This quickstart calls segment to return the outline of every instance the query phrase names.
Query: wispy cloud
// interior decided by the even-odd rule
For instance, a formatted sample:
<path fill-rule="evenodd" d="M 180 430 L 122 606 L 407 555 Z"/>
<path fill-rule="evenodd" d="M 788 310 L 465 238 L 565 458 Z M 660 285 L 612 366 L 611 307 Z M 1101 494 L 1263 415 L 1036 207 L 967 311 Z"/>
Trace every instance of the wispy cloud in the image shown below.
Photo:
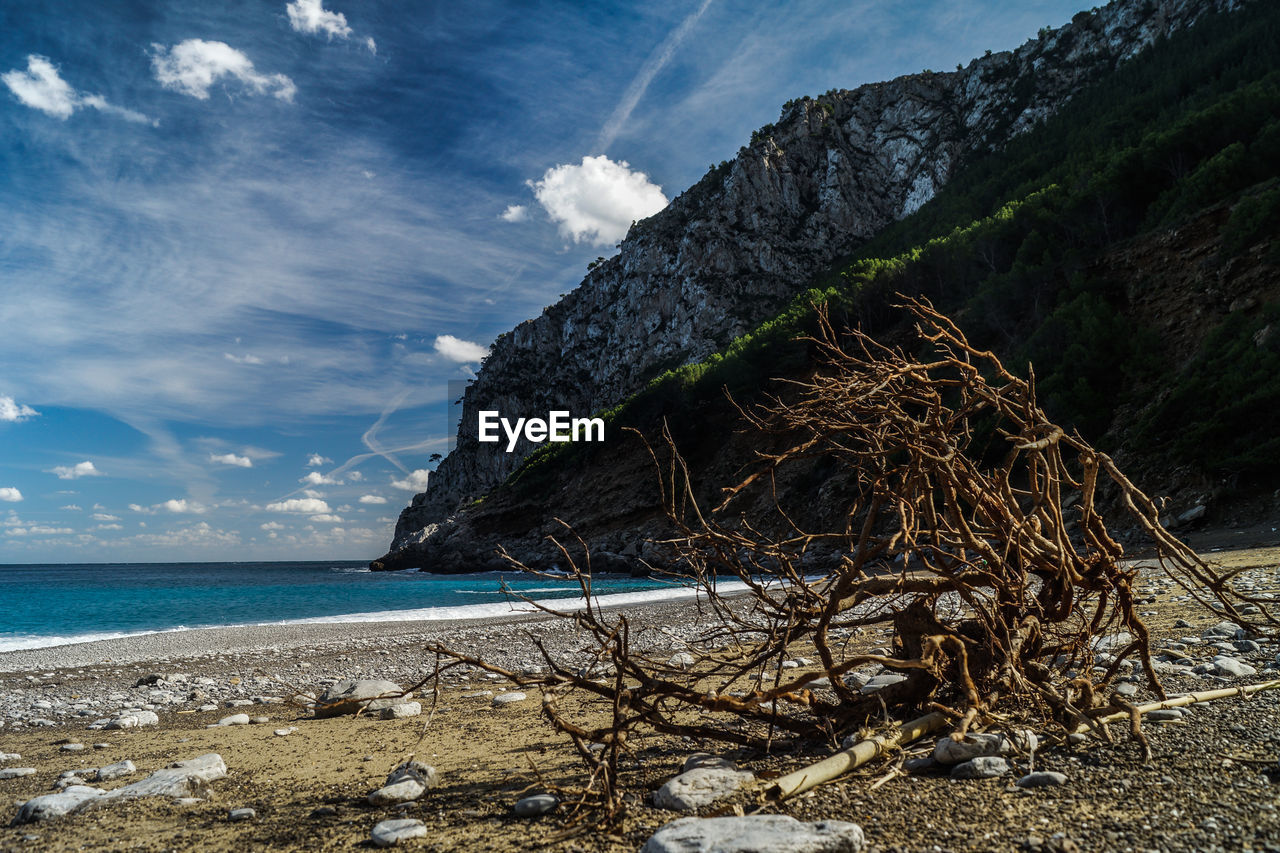
<path fill-rule="evenodd" d="M 602 129 L 596 143 L 596 151 L 603 153 L 610 147 L 629 118 L 655 77 L 668 63 L 714 0 L 703 0 L 698 8 L 684 19 L 654 50 L 633 79 Z"/>
<path fill-rule="evenodd" d="M 289 77 L 281 73 L 265 74 L 258 72 L 253 63 L 244 53 L 222 42 L 188 39 L 170 47 L 152 44 L 152 63 L 155 79 L 165 87 L 201 100 L 208 100 L 210 88 L 217 82 L 228 78 L 238 80 L 250 93 L 271 95 L 281 100 L 292 101 L 296 92 L 296 85 Z"/>
<path fill-rule="evenodd" d="M 575 243 L 586 242 L 600 246 L 613 244 L 622 239 L 633 221 L 645 218 L 663 209 L 669 203 L 660 186 L 652 183 L 645 173 L 632 170 L 626 161 L 614 162 L 604 155 L 584 157 L 580 164 L 559 165 L 547 170 L 540 180 L 529 183 L 538 201 L 558 227 L 561 234 Z"/>
<path fill-rule="evenodd" d="M 78 109 L 86 107 L 117 116 L 133 122 L 152 123 L 150 118 L 138 112 L 111 104 L 101 95 L 84 93 L 76 90 L 62 78 L 57 67 L 46 57 L 33 54 L 28 56 L 26 71 L 15 69 L 5 73 L 0 78 L 22 104 L 63 120 L 72 116 Z"/>
<path fill-rule="evenodd" d="M 102 474 L 96 467 L 92 461 L 87 460 L 71 466 L 56 466 L 46 472 L 55 474 L 59 479 L 68 480 L 72 480 L 86 477 L 101 476 Z"/>
<path fill-rule="evenodd" d="M 0 422 L 19 422 L 39 415 L 39 412 L 28 406 L 17 404 L 13 397 L 0 395 Z"/>
<path fill-rule="evenodd" d="M 326 501 L 312 498 L 300 498 L 268 503 L 264 509 L 271 512 L 290 513 L 323 514 L 331 511 Z"/>

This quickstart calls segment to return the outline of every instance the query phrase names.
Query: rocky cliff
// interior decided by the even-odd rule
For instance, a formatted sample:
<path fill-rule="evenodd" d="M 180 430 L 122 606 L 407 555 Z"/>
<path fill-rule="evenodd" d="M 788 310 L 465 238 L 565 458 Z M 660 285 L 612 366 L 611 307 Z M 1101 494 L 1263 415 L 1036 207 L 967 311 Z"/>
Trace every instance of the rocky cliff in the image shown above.
<path fill-rule="evenodd" d="M 423 545 L 445 519 L 504 480 L 534 448 L 524 443 L 513 452 L 476 440 L 478 410 L 495 408 L 508 417 L 541 415 L 553 408 L 584 414 L 614 405 L 665 369 L 706 357 L 775 313 L 814 275 L 892 222 L 918 210 L 965 161 L 1034 126 L 1088 82 L 1135 55 L 1163 35 L 1188 26 L 1207 12 L 1234 8 L 1245 0 L 1120 0 L 1047 31 L 1015 50 L 989 54 L 956 71 L 923 73 L 788 103 L 776 124 L 761 128 L 731 162 L 722 163 L 658 214 L 632 226 L 617 255 L 595 267 L 574 291 L 536 317 L 499 337 L 478 376 L 466 391 L 457 445 L 399 519 L 385 565 L 419 565 L 425 552 Z"/>

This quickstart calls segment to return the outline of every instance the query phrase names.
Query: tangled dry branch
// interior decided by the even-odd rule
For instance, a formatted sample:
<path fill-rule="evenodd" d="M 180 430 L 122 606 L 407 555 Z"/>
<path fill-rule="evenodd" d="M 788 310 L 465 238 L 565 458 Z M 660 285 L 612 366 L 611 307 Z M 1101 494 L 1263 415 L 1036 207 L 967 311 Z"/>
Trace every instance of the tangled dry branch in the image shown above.
<path fill-rule="evenodd" d="M 1133 735 L 1147 748 L 1136 709 L 1111 686 L 1126 661 L 1137 661 L 1152 692 L 1165 697 L 1150 651 L 1148 630 L 1135 609 L 1136 563 L 1129 562 L 1099 513 L 1103 494 L 1148 541 L 1147 570 L 1163 571 L 1201 604 L 1217 606 L 1240 624 L 1262 630 L 1239 610 L 1248 599 L 1161 525 L 1157 506 L 1120 472 L 1110 457 L 1049 421 L 1037 404 L 1034 383 L 1010 374 L 993 354 L 972 348 L 956 325 L 922 300 L 904 300 L 916 322 L 923 359 L 883 346 L 858 331 L 839 334 L 823 316 L 812 343 L 823 367 L 770 404 L 743 412 L 751 428 L 768 434 L 779 451 L 761 454 L 749 476 L 725 490 L 723 503 L 707 512 L 699 506 L 688 468 L 669 438 L 653 454 L 683 579 L 699 590 L 699 606 L 715 618 L 683 657 L 655 651 L 621 614 L 605 612 L 592 603 L 590 558 L 584 547 L 560 547 L 565 564 L 582 585 L 586 609 L 551 613 L 575 624 L 586 637 L 591 660 L 570 665 L 540 646 L 546 671 L 533 675 L 507 670 L 440 645 L 435 652 L 543 691 L 545 716 L 571 740 L 591 770 L 589 789 L 613 812 L 622 807 L 617 768 L 635 732 L 649 730 L 765 749 L 782 738 L 832 741 L 880 721 L 934 710 L 949 718 L 954 732 L 1031 723 L 1044 732 L 1088 731 L 1110 741 L 1107 720 L 1127 713 Z M 830 470 L 823 500 L 840 501 L 838 529 L 806 530 L 779 503 L 788 472 L 820 461 Z M 769 529 L 735 508 L 766 490 L 786 524 Z M 862 671 L 875 667 L 903 678 L 867 692 Z M 891 648 L 866 652 L 864 639 L 876 628 L 891 635 Z M 837 561 L 815 575 L 814 553 L 839 554 Z M 810 666 L 783 667 L 798 656 L 816 659 Z M 1277 625 L 1261 601 L 1256 619 Z"/>

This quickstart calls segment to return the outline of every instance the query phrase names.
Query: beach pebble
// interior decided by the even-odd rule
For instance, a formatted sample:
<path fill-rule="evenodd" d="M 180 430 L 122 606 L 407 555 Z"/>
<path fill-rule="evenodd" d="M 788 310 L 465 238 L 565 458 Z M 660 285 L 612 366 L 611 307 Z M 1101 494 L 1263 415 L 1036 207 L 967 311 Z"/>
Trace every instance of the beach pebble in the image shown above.
<path fill-rule="evenodd" d="M 980 756 L 954 766 L 951 771 L 950 776 L 954 779 L 977 779 L 994 778 L 1010 772 L 1011 768 L 1007 761 L 1001 756 Z"/>
<path fill-rule="evenodd" d="M 93 774 L 93 780 L 98 782 L 109 781 L 132 774 L 136 772 L 136 767 L 132 761 L 128 760 L 124 760 L 98 768 Z"/>
<path fill-rule="evenodd" d="M 537 794 L 522 798 L 515 803 L 514 812 L 517 816 L 526 817 L 533 817 L 546 814 L 555 809 L 559 802 L 557 798 L 550 794 Z"/>
<path fill-rule="evenodd" d="M 405 693 L 402 697 L 402 688 L 394 682 L 380 679 L 341 680 L 325 690 L 318 699 L 315 708 L 315 716 L 321 718 L 355 714 L 363 709 L 367 712 L 380 710 L 402 702 L 412 694 Z"/>
<path fill-rule="evenodd" d="M 374 826 L 371 832 L 371 839 L 376 846 L 383 847 L 391 847 L 405 840 L 427 836 L 426 826 L 421 820 L 413 819 L 395 819 L 383 821 Z"/>
<path fill-rule="evenodd" d="M 487 690 L 475 691 L 462 694 L 458 697 L 464 699 L 483 698 L 488 697 L 493 695 L 493 691 Z"/>
<path fill-rule="evenodd" d="M 127 711 L 106 722 L 103 728 L 108 729 L 130 729 L 158 725 L 159 719 L 155 712 L 143 709 L 136 709 Z"/>
<path fill-rule="evenodd" d="M 6 753 L 0 752 L 0 763 L 3 763 L 11 761 L 16 761 L 21 759 L 21 755 L 17 753 Z"/>
<path fill-rule="evenodd" d="M 1138 692 L 1139 688 L 1136 684 L 1126 682 L 1117 684 L 1114 689 L 1117 694 L 1123 697 L 1132 697 Z"/>
<path fill-rule="evenodd" d="M 1144 720 L 1152 722 L 1169 722 L 1181 720 L 1185 714 L 1181 708 L 1170 708 L 1168 709 L 1157 709 L 1149 712 L 1142 716 Z"/>
<path fill-rule="evenodd" d="M 414 717 L 421 715 L 422 711 L 422 707 L 419 702 L 413 701 L 411 702 L 401 702 L 381 710 L 380 715 L 383 719 L 398 719 Z"/>
<path fill-rule="evenodd" d="M 735 766 L 723 767 L 703 766 L 693 768 L 667 781 L 654 795 L 654 803 L 657 807 L 675 811 L 692 812 L 729 796 L 754 779 L 753 773 L 738 770 Z"/>
<path fill-rule="evenodd" d="M 1034 752 L 1038 745 L 1038 739 L 1034 733 L 1028 730 L 1015 731 L 1012 741 L 1002 733 L 968 733 L 963 740 L 958 741 L 949 736 L 941 738 L 937 741 L 933 755 L 934 760 L 941 764 L 952 765 L 959 764 L 980 756 L 1008 755 L 1014 752 Z"/>
<path fill-rule="evenodd" d="M 663 826 L 649 838 L 641 849 L 641 853 L 758 853 L 859 853 L 866 848 L 864 833 L 858 825 L 844 821 L 830 820 L 812 823 L 802 823 L 794 818 L 781 815 L 752 815 L 743 817 L 683 818 Z"/>
<path fill-rule="evenodd" d="M 239 725 L 248 725 L 250 721 L 249 715 L 241 713 L 221 718 L 218 722 L 210 725 L 209 728 Z"/>
<path fill-rule="evenodd" d="M 493 698 L 492 703 L 495 707 L 522 701 L 527 698 L 526 694 L 522 692 L 510 692 L 497 695 Z"/>
<path fill-rule="evenodd" d="M 1028 788 L 1059 786 L 1065 784 L 1068 777 L 1064 774 L 1052 771 L 1038 771 L 1027 774 L 1016 781 L 1017 787 Z"/>
<path fill-rule="evenodd" d="M 60 746 L 60 751 L 67 752 L 77 752 L 85 750 L 85 745 L 80 743 L 68 743 Z"/>
<path fill-rule="evenodd" d="M 692 654 L 688 652 L 678 652 L 667 661 L 667 666 L 675 669 L 687 670 L 691 668 L 696 664 L 696 660 Z"/>
<path fill-rule="evenodd" d="M 415 801 L 425 793 L 427 787 L 419 779 L 406 777 L 398 781 L 371 792 L 366 798 L 369 803 L 376 806 L 389 805 Z"/>
<path fill-rule="evenodd" d="M 1240 677 L 1256 675 L 1258 670 L 1252 666 L 1227 655 L 1219 655 L 1210 662 L 1216 674 L 1233 677 Z"/>
<path fill-rule="evenodd" d="M 228 814 L 228 819 L 233 822 L 245 821 L 254 819 L 257 815 L 255 809 L 248 807 L 244 807 L 231 810 Z"/>
<path fill-rule="evenodd" d="M 276 729 L 273 734 L 282 737 L 287 736 L 297 731 L 299 729 L 295 726 L 291 726 L 286 728 Z"/>
<path fill-rule="evenodd" d="M 34 768 L 12 767 L 14 768 L 0 768 L 0 780 L 4 780 L 22 777 L 35 774 L 37 770 Z"/>

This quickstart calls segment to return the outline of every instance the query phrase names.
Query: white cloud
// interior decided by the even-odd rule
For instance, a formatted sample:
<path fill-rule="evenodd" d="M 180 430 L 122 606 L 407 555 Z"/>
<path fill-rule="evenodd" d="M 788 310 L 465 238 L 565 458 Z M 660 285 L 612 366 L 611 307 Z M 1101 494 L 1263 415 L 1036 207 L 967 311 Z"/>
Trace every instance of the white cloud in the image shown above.
<path fill-rule="evenodd" d="M 202 514 L 207 510 L 204 506 L 198 503 L 189 501 L 185 499 L 171 499 L 158 504 L 154 505 L 153 509 L 162 510 L 177 514 Z"/>
<path fill-rule="evenodd" d="M 224 352 L 224 358 L 234 363 L 241 364 L 259 365 L 263 364 L 263 360 L 256 356 L 249 354 L 243 356 L 239 356 L 229 353 Z"/>
<path fill-rule="evenodd" d="M 396 488 L 418 492 L 426 490 L 428 480 L 431 472 L 425 469 L 417 469 L 412 472 L 402 480 L 391 479 L 391 485 Z"/>
<path fill-rule="evenodd" d="M 339 516 L 334 514 L 318 514 L 309 517 L 312 522 L 323 523 L 342 523 L 343 519 Z"/>
<path fill-rule="evenodd" d="M 365 44 L 370 53 L 376 56 L 377 52 L 377 46 L 375 40 L 371 37 L 366 37 Z"/>
<path fill-rule="evenodd" d="M 28 65 L 25 71 L 15 69 L 0 75 L 0 79 L 24 105 L 64 120 L 68 118 L 79 108 L 87 107 L 119 116 L 133 122 L 148 123 L 151 119 L 135 111 L 113 105 L 100 95 L 80 93 L 63 80 L 56 66 L 47 58 L 32 54 L 27 57 Z"/>
<path fill-rule="evenodd" d="M 306 497 L 310 498 L 321 499 L 325 497 L 325 493 L 315 489 L 307 488 L 302 490 L 302 494 Z"/>
<path fill-rule="evenodd" d="M 115 523 L 111 523 L 107 524 L 100 524 L 90 529 L 97 530 L 121 530 L 123 529 L 122 525 Z"/>
<path fill-rule="evenodd" d="M 0 422 L 18 422 L 40 414 L 29 406 L 17 404 L 13 397 L 0 395 Z"/>
<path fill-rule="evenodd" d="M 348 480 L 352 482 L 358 482 L 363 480 L 364 476 L 362 472 L 358 471 L 350 471 L 347 475 Z"/>
<path fill-rule="evenodd" d="M 332 464 L 333 460 L 316 453 L 312 453 L 308 458 L 307 467 L 317 467 L 328 464 Z"/>
<path fill-rule="evenodd" d="M 284 529 L 284 525 L 273 521 L 271 522 L 267 522 L 260 525 L 260 529 L 267 531 L 278 531 Z"/>
<path fill-rule="evenodd" d="M 480 361 L 487 356 L 489 352 L 488 348 L 473 342 L 463 340 L 451 335 L 439 335 L 434 342 L 434 348 L 436 352 L 451 361 L 463 363 Z"/>
<path fill-rule="evenodd" d="M 300 482 L 310 486 L 331 485 L 337 485 L 342 483 L 342 480 L 325 475 L 317 471 L 311 471 L 305 476 L 299 479 Z"/>
<path fill-rule="evenodd" d="M 59 479 L 70 480 L 88 476 L 101 476 L 103 473 L 97 470 L 93 462 L 87 460 L 72 466 L 57 466 L 45 472 L 55 474 Z"/>
<path fill-rule="evenodd" d="M 526 206 L 513 204 L 507 207 L 499 217 L 502 220 L 509 223 L 516 223 L 528 220 L 528 210 Z"/>
<path fill-rule="evenodd" d="M 14 487 L 0 487 L 0 501 L 11 502 L 19 502 L 24 500 L 20 490 Z"/>
<path fill-rule="evenodd" d="M 249 468 L 253 467 L 252 459 L 246 456 L 240 456 L 233 453 L 229 452 L 224 454 L 210 454 L 210 462 L 245 468 Z"/>
<path fill-rule="evenodd" d="M 298 32 L 309 34 L 325 34 L 330 38 L 336 37 L 344 40 L 352 35 L 352 29 L 348 26 L 345 16 L 341 13 L 333 12 L 323 9 L 322 0 L 295 0 L 287 5 L 286 9 L 291 27 Z"/>
<path fill-rule="evenodd" d="M 68 504 L 60 507 L 61 510 L 70 511 L 82 511 L 82 507 L 78 505 L 74 504 Z"/>
<path fill-rule="evenodd" d="M 94 520 L 102 522 L 115 522 L 121 520 L 117 516 L 106 513 L 98 512 L 94 512 L 91 517 Z"/>
<path fill-rule="evenodd" d="M 312 498 L 298 498 L 275 502 L 268 503 L 264 509 L 273 512 L 321 514 L 330 513 L 330 507 L 325 501 Z"/>
<path fill-rule="evenodd" d="M 29 527 L 19 527 L 11 528 L 5 531 L 6 535 L 14 536 L 37 535 L 69 535 L 75 532 L 72 528 L 56 528 L 44 526 L 33 526 Z"/>
<path fill-rule="evenodd" d="M 188 39 L 169 48 L 153 43 L 152 64 L 156 80 L 165 87 L 202 100 L 209 99 L 209 88 L 222 78 L 229 77 L 237 79 L 256 94 L 270 94 L 282 100 L 292 101 L 297 86 L 284 74 L 260 74 L 245 54 L 222 42 Z"/>
<path fill-rule="evenodd" d="M 364 504 L 370 504 L 379 505 L 387 503 L 387 499 L 381 496 L 369 494 L 359 497 L 359 503 Z"/>
<path fill-rule="evenodd" d="M 595 245 L 614 244 L 625 236 L 632 221 L 645 218 L 663 209 L 668 202 L 660 187 L 650 181 L 646 174 L 631 170 L 626 161 L 614 162 L 604 155 L 584 157 L 580 165 L 564 164 L 548 169 L 541 180 L 529 183 L 537 200 L 558 225 L 561 235 L 576 242 L 589 242 Z"/>

